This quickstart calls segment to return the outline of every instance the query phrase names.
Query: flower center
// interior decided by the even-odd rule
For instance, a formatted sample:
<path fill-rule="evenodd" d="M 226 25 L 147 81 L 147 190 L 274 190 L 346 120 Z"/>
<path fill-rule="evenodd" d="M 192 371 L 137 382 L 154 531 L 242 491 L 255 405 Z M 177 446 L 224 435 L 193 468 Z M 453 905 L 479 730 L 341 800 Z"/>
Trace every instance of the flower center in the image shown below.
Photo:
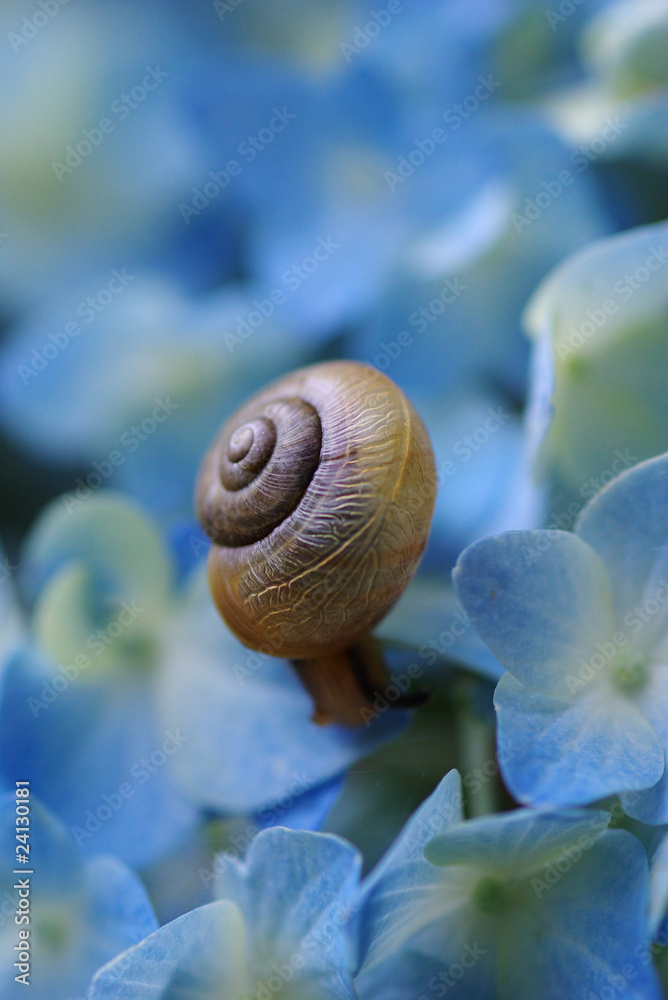
<path fill-rule="evenodd" d="M 507 910 L 512 901 L 512 894 L 510 888 L 506 883 L 491 876 L 485 876 L 477 882 L 473 889 L 472 896 L 472 904 L 479 912 L 489 915 L 497 915 Z"/>
<path fill-rule="evenodd" d="M 618 651 L 610 663 L 609 668 L 612 677 L 616 685 L 626 691 L 636 691 L 643 687 L 648 680 L 647 658 L 642 652 L 629 648 Z"/>
<path fill-rule="evenodd" d="M 65 947 L 70 937 L 70 927 L 66 918 L 62 914 L 47 911 L 39 914 L 33 922 L 36 936 L 44 950 L 56 955 L 60 955 Z"/>

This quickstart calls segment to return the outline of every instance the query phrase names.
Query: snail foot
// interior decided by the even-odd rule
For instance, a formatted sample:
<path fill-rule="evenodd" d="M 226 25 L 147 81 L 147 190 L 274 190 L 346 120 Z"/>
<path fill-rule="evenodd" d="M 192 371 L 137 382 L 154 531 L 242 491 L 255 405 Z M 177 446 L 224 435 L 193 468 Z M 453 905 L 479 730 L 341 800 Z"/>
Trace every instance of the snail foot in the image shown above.
<path fill-rule="evenodd" d="M 397 689 L 389 678 L 379 642 L 369 637 L 341 652 L 307 659 L 293 659 L 292 663 L 302 683 L 313 699 L 315 709 L 311 719 L 319 725 L 338 724 L 350 727 L 357 727 L 367 723 L 375 715 L 388 709 L 402 709 L 421 706 L 431 699 L 431 692 L 425 688 L 394 694 Z"/>

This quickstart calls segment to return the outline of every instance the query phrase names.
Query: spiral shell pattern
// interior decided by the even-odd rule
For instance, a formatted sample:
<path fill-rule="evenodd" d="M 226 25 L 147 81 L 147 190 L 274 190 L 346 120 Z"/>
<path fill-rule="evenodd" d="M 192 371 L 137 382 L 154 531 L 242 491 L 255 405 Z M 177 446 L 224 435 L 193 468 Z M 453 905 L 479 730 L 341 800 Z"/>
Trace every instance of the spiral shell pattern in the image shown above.
<path fill-rule="evenodd" d="M 226 422 L 203 464 L 195 497 L 198 515 L 213 544 L 209 556 L 209 578 L 214 599 L 222 617 L 245 645 L 274 655 L 300 659 L 344 650 L 368 632 L 384 616 L 411 579 L 426 544 L 435 499 L 436 477 L 431 445 L 422 422 L 397 385 L 373 368 L 356 362 L 328 362 L 296 371 L 256 394 Z"/>

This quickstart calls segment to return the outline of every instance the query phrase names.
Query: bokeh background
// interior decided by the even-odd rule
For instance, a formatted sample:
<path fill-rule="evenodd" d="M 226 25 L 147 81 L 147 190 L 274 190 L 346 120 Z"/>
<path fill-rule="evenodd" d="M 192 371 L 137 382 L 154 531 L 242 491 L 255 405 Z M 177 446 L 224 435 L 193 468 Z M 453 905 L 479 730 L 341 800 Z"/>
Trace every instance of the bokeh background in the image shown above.
<path fill-rule="evenodd" d="M 3 780 L 11 787 L 18 760 L 34 766 L 34 790 L 71 831 L 142 753 L 146 663 L 168 675 L 156 704 L 185 703 L 198 743 L 171 788 L 153 792 L 78 847 L 111 850 L 141 870 L 162 920 L 205 901 L 214 850 L 245 843 L 263 802 L 275 810 L 264 822 L 303 822 L 346 835 L 375 862 L 405 818 L 453 765 L 469 776 L 495 756 L 491 692 L 500 668 L 461 622 L 449 580 L 456 557 L 474 539 L 510 527 L 569 526 L 601 477 L 668 448 L 664 336 L 614 357 L 598 382 L 583 362 L 546 370 L 542 336 L 571 296 L 524 311 L 536 290 L 564 259 L 626 230 L 659 223 L 668 216 L 668 4 L 660 0 L 330 0 L 141 1 L 4 0 L 0 9 L 0 455 L 0 534 L 5 551 L 4 650 L 29 636 L 31 667 L 6 661 Z M 323 765 L 304 779 L 298 761 L 309 707 L 302 701 L 267 738 L 281 684 L 260 693 L 242 681 L 288 670 L 284 665 L 255 667 L 213 616 L 206 621 L 215 652 L 197 647 L 208 596 L 186 594 L 208 548 L 192 514 L 192 493 L 198 465 L 220 422 L 257 387 L 301 364 L 342 357 L 369 362 L 396 380 L 419 410 L 434 441 L 440 492 L 429 547 L 414 586 L 380 630 L 392 670 L 417 662 L 434 698 L 415 720 L 379 720 L 386 730 L 360 737 L 308 735 L 309 754 Z M 30 696 L 41 698 L 49 663 L 70 663 L 90 630 L 137 589 L 153 610 L 131 641 L 111 644 L 68 709 L 71 691 L 43 713 L 21 715 Z M 513 803 L 493 769 L 466 788 L 470 815 L 507 808 Z M 666 279 L 653 277 L 649 326 L 665 331 Z M 66 556 L 86 566 L 86 581 L 54 578 Z M 546 400 L 556 378 L 564 399 L 550 431 Z M 217 668 L 232 678 L 207 709 L 206 693 Z M 262 764 L 292 743 L 282 780 Z M 634 375 L 622 399 L 614 365 Z M 234 701 L 238 727 L 215 712 Z M 566 324 L 579 331 L 587 302 Z M 121 693 L 114 670 L 131 676 Z"/>

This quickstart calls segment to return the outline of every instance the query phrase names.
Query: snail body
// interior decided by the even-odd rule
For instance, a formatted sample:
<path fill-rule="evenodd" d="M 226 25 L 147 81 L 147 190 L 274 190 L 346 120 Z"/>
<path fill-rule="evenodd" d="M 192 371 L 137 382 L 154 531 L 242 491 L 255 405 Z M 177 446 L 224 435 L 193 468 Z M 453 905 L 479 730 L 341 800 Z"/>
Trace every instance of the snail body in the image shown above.
<path fill-rule="evenodd" d="M 390 609 L 412 577 L 426 545 L 436 492 L 435 466 L 429 438 L 421 420 L 396 384 L 369 365 L 343 361 L 318 364 L 296 371 L 261 390 L 226 421 L 202 465 L 196 496 L 197 514 L 213 543 L 209 557 L 209 585 L 220 614 L 242 643 L 260 651 L 301 661 L 343 652 L 362 640 Z"/>

